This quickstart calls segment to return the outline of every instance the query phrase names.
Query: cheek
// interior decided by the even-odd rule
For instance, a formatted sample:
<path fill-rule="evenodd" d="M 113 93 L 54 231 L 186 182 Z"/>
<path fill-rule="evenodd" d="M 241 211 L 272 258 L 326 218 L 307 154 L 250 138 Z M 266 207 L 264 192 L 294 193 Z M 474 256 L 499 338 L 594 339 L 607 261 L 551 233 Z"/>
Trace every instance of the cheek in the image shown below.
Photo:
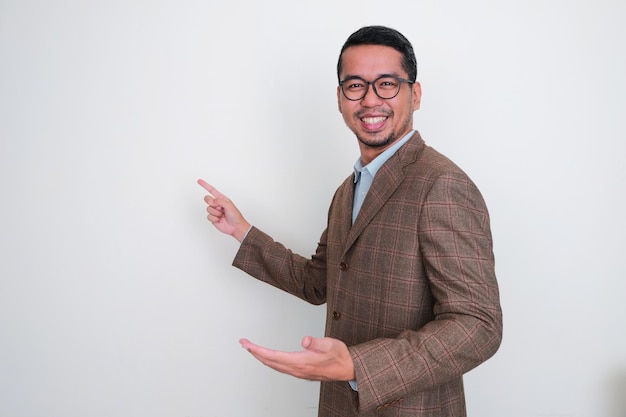
<path fill-rule="evenodd" d="M 340 99 L 338 102 L 338 108 L 344 119 L 349 120 L 347 119 L 351 118 L 354 112 L 354 106 L 351 105 L 351 102 L 346 102 L 346 100 Z"/>

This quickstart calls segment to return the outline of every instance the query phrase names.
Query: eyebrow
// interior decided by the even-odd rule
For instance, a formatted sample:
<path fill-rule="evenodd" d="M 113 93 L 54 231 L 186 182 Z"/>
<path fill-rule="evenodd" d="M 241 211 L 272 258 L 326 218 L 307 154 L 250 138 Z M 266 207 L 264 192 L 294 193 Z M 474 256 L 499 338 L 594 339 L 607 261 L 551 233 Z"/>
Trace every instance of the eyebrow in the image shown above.
<path fill-rule="evenodd" d="M 341 82 L 356 79 L 367 81 L 365 78 L 357 75 L 347 75 Z M 399 74 L 395 73 L 383 73 L 385 74 L 380 74 L 374 78 L 374 80 L 378 79 L 382 77 L 398 77 L 402 78 Z"/>

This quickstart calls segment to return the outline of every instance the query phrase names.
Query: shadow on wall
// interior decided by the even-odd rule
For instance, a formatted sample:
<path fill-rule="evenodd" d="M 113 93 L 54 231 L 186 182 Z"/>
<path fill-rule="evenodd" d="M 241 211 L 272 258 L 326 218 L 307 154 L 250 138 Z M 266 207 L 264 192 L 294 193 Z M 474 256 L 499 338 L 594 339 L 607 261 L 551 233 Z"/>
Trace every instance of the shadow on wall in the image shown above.
<path fill-rule="evenodd" d="M 607 387 L 610 413 L 610 417 L 626 417 L 626 370 L 621 370 L 610 376 Z"/>

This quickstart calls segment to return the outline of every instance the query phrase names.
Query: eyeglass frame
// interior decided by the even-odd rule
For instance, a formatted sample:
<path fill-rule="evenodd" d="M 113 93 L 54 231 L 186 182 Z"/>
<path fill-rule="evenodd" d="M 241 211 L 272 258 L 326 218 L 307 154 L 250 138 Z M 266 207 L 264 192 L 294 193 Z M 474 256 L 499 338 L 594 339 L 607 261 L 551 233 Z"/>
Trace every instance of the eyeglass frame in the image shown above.
<path fill-rule="evenodd" d="M 371 81 L 367 81 L 360 77 L 356 76 L 351 76 L 339 82 L 342 93 L 347 100 L 352 101 L 358 101 L 363 99 L 367 94 L 369 90 L 369 86 L 372 85 L 372 88 L 376 96 L 384 100 L 389 100 L 395 98 L 399 94 L 401 87 L 402 83 L 406 83 L 410 85 L 416 84 L 415 82 L 395 75 L 389 74 L 384 74 Z M 387 98 L 381 97 L 376 88 L 375 83 L 382 78 L 392 78 L 399 82 L 398 91 L 391 97 Z M 363 95 L 359 98 L 355 99 L 349 98 L 346 94 L 344 90 L 344 83 L 352 80 L 358 80 L 363 81 L 366 85 L 365 91 Z"/>

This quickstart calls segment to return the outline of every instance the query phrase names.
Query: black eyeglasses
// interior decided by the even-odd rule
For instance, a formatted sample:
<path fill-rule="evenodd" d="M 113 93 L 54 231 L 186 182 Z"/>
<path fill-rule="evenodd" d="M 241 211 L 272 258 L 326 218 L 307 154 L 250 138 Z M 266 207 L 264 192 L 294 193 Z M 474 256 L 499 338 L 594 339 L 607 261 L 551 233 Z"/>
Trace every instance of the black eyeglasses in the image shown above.
<path fill-rule="evenodd" d="M 402 83 L 415 84 L 412 81 L 392 75 L 383 75 L 373 81 L 366 81 L 359 77 L 353 76 L 339 82 L 339 84 L 345 97 L 349 100 L 356 101 L 363 99 L 366 95 L 371 84 L 376 95 L 382 99 L 392 99 L 399 93 Z"/>

